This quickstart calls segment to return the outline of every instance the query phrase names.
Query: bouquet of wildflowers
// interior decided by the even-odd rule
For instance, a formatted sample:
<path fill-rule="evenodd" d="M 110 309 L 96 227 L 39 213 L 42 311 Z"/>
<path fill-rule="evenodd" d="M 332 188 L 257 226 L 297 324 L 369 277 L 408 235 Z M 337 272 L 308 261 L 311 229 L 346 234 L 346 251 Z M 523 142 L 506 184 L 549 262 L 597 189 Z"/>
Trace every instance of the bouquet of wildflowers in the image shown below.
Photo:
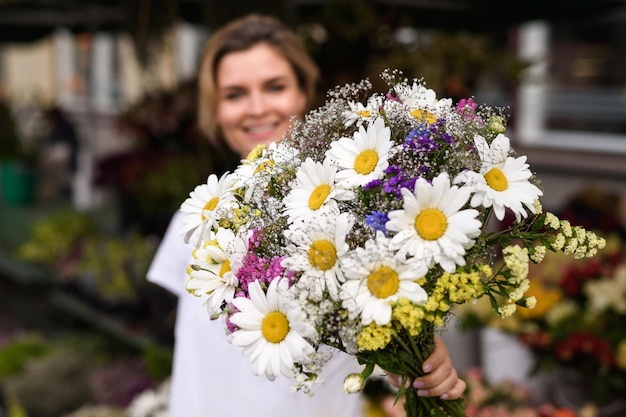
<path fill-rule="evenodd" d="M 503 317 L 514 312 L 516 304 L 531 306 L 534 301 L 523 296 L 529 284 L 526 276 L 529 258 L 539 259 L 547 251 L 564 249 L 577 256 L 590 256 L 603 244 L 591 233 L 573 236 L 564 234 L 557 218 L 542 213 L 538 199 L 542 194 L 524 156 L 516 156 L 505 134 L 506 117 L 501 110 L 477 106 L 471 99 L 454 106 L 450 99 L 440 99 L 419 80 L 408 80 L 398 71 L 384 71 L 382 77 L 390 87 L 386 93 L 373 93 L 367 80 L 330 91 L 326 104 L 297 121 L 281 141 L 255 150 L 234 172 L 208 178 L 207 183 L 197 186 L 180 208 L 185 213 L 184 238 L 196 246 L 189 270 L 188 291 L 203 298 L 211 317 L 224 317 L 231 343 L 241 347 L 252 363 L 253 373 L 273 379 L 280 374 L 294 378 L 296 388 L 308 392 L 328 358 L 324 344 L 354 355 L 364 366 L 363 373 L 346 378 L 346 391 L 357 391 L 376 365 L 411 381 L 422 374 L 421 364 L 433 348 L 434 332 L 444 325 L 452 304 L 470 302 L 486 294 L 494 303 L 494 310 Z M 465 416 L 463 400 L 447 401 L 436 398 L 419 398 L 413 389 L 402 389 L 408 416 Z M 514 215 L 515 222 L 491 233 L 489 222 L 504 222 L 507 211 Z M 490 265 L 500 255 L 507 261 L 495 272 Z M 496 295 L 506 296 L 498 305 Z"/>

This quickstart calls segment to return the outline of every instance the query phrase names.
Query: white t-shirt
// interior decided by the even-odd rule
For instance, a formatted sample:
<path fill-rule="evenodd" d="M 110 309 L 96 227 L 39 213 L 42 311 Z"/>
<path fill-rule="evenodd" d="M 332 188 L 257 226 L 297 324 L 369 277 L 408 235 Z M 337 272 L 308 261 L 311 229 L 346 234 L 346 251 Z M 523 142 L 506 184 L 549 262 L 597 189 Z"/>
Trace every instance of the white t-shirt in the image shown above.
<path fill-rule="evenodd" d="M 179 297 L 178 301 L 169 417 L 363 417 L 363 397 L 359 394 L 346 394 L 343 390 L 343 381 L 346 375 L 352 372 L 360 372 L 362 368 L 355 359 L 339 351 L 335 351 L 333 357 L 325 366 L 322 376 L 324 383 L 314 388 L 312 397 L 289 390 L 294 381 L 282 376 L 271 382 L 263 376 L 254 375 L 248 358 L 243 355 L 240 348 L 229 344 L 224 333 L 224 326 L 221 320 L 211 321 L 201 300 L 187 293 L 185 289 L 187 278 L 185 270 L 192 259 L 190 246 L 183 242 L 181 231 L 183 213 L 179 212 L 174 215 L 147 274 L 148 280 L 163 287 Z"/>

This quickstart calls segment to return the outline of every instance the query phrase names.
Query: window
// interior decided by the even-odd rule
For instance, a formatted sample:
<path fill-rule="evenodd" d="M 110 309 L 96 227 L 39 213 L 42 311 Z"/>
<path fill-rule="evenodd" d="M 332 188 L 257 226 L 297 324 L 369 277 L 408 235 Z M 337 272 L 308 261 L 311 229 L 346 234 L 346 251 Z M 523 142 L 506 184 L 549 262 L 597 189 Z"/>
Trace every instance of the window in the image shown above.
<path fill-rule="evenodd" d="M 626 154 L 626 12 L 621 15 L 616 13 L 600 18 L 575 19 L 547 23 L 538 21 L 525 24 L 519 29 L 519 56 L 532 62 L 519 91 L 516 115 L 516 139 L 524 145 L 544 146 L 574 150 L 588 150 Z"/>

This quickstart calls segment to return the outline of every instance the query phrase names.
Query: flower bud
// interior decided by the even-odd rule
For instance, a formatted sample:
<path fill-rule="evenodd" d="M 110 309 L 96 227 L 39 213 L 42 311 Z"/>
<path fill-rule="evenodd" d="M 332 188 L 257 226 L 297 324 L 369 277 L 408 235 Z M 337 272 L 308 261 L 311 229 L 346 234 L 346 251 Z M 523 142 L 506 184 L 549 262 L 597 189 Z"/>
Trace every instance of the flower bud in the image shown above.
<path fill-rule="evenodd" d="M 352 373 L 347 375 L 344 381 L 344 391 L 347 393 L 357 393 L 361 391 L 365 386 L 365 380 L 360 373 Z"/>
<path fill-rule="evenodd" d="M 488 129 L 495 133 L 505 134 L 506 130 L 506 129 L 503 118 L 499 116 L 493 116 L 489 119 L 488 124 Z"/>

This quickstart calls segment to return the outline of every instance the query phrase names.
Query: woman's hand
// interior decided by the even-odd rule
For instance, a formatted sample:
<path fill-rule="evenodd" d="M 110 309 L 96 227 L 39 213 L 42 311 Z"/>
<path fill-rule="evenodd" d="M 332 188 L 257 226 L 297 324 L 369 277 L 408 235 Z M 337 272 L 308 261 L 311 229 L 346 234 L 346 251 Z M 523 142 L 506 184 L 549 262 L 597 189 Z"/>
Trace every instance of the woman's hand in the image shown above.
<path fill-rule="evenodd" d="M 453 366 L 448 350 L 445 344 L 437 334 L 434 335 L 435 346 L 433 351 L 429 357 L 424 361 L 423 368 L 425 375 L 415 379 L 413 386 L 421 397 L 434 397 L 438 396 L 442 398 L 451 400 L 460 398 L 463 394 L 466 388 L 466 382 L 459 378 L 456 370 Z M 403 378 L 393 374 L 389 374 L 390 383 L 398 388 Z"/>

